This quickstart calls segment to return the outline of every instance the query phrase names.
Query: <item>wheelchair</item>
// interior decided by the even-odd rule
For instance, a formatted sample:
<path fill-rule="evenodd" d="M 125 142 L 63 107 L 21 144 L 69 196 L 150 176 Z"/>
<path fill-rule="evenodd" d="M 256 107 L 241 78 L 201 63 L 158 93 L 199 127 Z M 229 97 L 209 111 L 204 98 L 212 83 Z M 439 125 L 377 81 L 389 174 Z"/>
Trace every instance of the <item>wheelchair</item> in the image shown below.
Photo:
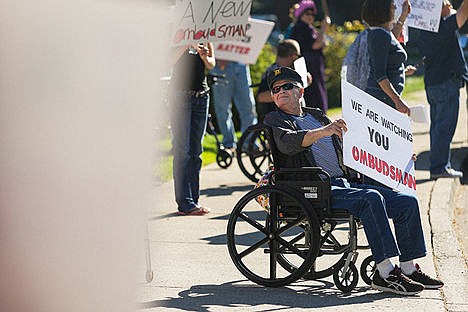
<path fill-rule="evenodd" d="M 263 174 L 273 163 L 273 161 L 269 145 L 269 141 L 266 134 L 264 126 L 260 124 L 256 124 L 249 127 L 242 135 L 237 144 L 236 155 L 237 162 L 242 172 L 247 178 L 253 182 L 257 182 L 261 178 Z"/>
<path fill-rule="evenodd" d="M 272 138 L 271 129 L 264 126 L 258 128 L 268 141 L 274 168 L 265 178 L 262 185 L 248 192 L 237 202 L 230 215 L 227 228 L 227 243 L 230 256 L 237 269 L 248 279 L 260 285 L 271 287 L 280 287 L 288 285 L 302 278 L 308 280 L 321 279 L 332 275 L 335 286 L 343 292 L 348 293 L 356 287 L 360 273 L 363 280 L 370 285 L 376 267 L 371 255 L 363 260 L 359 272 L 356 266 L 359 249 L 370 248 L 366 246 L 357 246 L 359 221 L 343 209 L 331 209 L 331 185 L 330 176 L 319 167 L 292 168 L 282 168 L 278 162 L 278 152 Z"/>

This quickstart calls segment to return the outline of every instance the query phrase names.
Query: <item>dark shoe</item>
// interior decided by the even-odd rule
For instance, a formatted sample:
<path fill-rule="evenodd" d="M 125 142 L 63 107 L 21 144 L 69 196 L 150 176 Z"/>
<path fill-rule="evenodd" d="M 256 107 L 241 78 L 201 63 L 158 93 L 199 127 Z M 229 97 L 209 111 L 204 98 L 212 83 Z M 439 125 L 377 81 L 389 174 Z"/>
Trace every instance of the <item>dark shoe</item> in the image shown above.
<path fill-rule="evenodd" d="M 463 178 L 463 173 L 452 168 L 448 168 L 450 169 L 446 169 L 444 172 L 436 174 L 430 174 L 430 179 L 433 180 L 440 178 Z"/>
<path fill-rule="evenodd" d="M 440 288 L 445 284 L 441 281 L 436 279 L 429 276 L 422 272 L 418 264 L 415 265 L 415 266 L 417 270 L 407 277 L 410 278 L 410 279 L 421 284 L 426 288 L 424 289 L 438 289 Z"/>
<path fill-rule="evenodd" d="M 390 272 L 389 278 L 382 278 L 377 269 L 373 277 L 371 287 L 378 290 L 382 291 L 391 292 L 402 295 L 414 295 L 424 290 L 424 286 L 421 284 L 413 281 L 404 275 L 399 268 L 395 264 L 395 268 Z"/>
<path fill-rule="evenodd" d="M 188 211 L 179 211 L 178 210 L 177 215 L 182 216 L 202 216 L 207 214 L 211 211 L 209 208 L 202 206 L 198 206 L 200 207 L 195 207 Z"/>

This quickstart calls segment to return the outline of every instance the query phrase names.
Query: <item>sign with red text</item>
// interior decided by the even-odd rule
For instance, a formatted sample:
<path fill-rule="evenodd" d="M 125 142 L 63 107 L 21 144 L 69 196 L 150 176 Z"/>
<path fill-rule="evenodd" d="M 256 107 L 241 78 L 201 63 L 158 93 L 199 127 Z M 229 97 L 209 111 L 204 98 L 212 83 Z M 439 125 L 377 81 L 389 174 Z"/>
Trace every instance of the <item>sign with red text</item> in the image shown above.
<path fill-rule="evenodd" d="M 215 52 L 216 58 L 226 60 L 239 62 L 247 64 L 255 64 L 259 55 L 275 24 L 273 22 L 250 18 L 248 19 L 249 25 L 246 32 L 246 36 L 241 39 L 224 42 L 217 42 L 215 45 Z"/>
<path fill-rule="evenodd" d="M 411 6 L 411 11 L 407 18 L 406 22 L 407 26 L 411 27 L 430 31 L 434 32 L 438 32 L 439 25 L 441 16 L 442 2 L 441 0 L 410 0 Z M 395 3 L 397 7 L 395 14 L 396 19 L 400 16 L 402 9 L 402 4 L 405 0 L 396 0 Z"/>
<path fill-rule="evenodd" d="M 248 20 L 253 0 L 177 0 L 173 13 L 171 41 L 173 46 L 179 46 L 201 42 L 211 42 L 228 41 L 245 38 L 248 30 L 249 25 Z"/>
<path fill-rule="evenodd" d="M 343 137 L 343 150 L 344 164 L 369 177 L 403 193 L 416 195 L 416 179 L 413 158 L 413 136 L 410 118 L 342 79 L 342 109 L 343 117 L 347 124 L 348 130 Z"/>

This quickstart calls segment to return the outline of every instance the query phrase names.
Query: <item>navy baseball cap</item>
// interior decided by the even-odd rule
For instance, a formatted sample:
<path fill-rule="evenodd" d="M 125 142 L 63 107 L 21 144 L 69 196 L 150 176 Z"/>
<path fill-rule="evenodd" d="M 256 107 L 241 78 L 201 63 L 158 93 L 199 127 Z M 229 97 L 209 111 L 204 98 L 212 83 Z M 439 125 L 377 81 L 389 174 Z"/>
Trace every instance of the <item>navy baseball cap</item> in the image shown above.
<path fill-rule="evenodd" d="M 269 88 L 271 89 L 274 83 L 279 80 L 285 80 L 294 81 L 300 83 L 302 87 L 303 84 L 301 76 L 294 70 L 288 67 L 280 67 L 275 69 L 270 72 L 267 79 Z"/>

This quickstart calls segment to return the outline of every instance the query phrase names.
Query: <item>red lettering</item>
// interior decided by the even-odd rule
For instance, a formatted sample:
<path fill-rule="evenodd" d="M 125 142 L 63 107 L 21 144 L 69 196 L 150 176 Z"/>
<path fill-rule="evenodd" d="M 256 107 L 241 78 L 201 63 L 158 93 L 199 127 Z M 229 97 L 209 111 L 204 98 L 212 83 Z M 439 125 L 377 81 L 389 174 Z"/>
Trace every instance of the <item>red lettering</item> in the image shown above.
<path fill-rule="evenodd" d="M 382 173 L 386 176 L 390 175 L 389 174 L 389 168 L 388 164 L 384 161 L 382 161 Z"/>
<path fill-rule="evenodd" d="M 382 160 L 376 158 L 376 169 L 380 174 L 382 171 Z"/>
<path fill-rule="evenodd" d="M 395 168 L 394 166 L 390 166 L 390 178 L 393 180 L 395 180 Z"/>
<path fill-rule="evenodd" d="M 352 151 L 352 155 L 355 161 L 358 161 L 359 159 L 359 149 L 355 146 L 353 146 Z"/>
<path fill-rule="evenodd" d="M 402 182 L 402 171 L 400 169 L 396 168 L 395 180 L 401 182 Z"/>
<path fill-rule="evenodd" d="M 374 157 L 373 155 L 369 153 L 368 156 L 369 167 L 372 169 L 375 169 Z"/>
<path fill-rule="evenodd" d="M 366 151 L 362 150 L 360 152 L 360 162 L 365 165 L 369 164 L 367 162 L 367 155 Z"/>

